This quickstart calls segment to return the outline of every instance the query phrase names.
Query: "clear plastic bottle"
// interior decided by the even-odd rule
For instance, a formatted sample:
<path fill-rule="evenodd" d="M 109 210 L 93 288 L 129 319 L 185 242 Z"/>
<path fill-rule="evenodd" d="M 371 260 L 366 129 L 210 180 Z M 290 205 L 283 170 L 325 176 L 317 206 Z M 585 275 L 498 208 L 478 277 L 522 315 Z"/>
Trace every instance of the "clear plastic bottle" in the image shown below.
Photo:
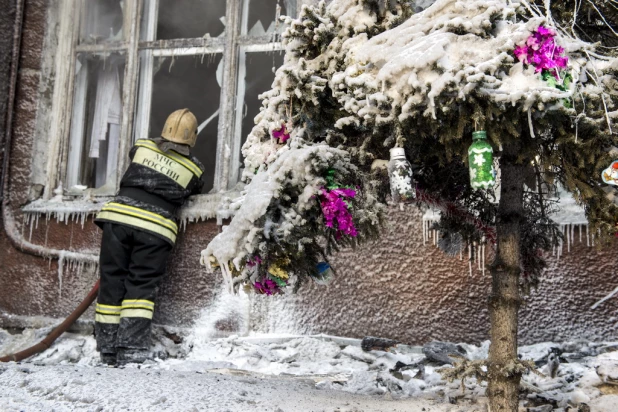
<path fill-rule="evenodd" d="M 402 148 L 392 148 L 390 151 L 390 159 L 388 167 L 388 171 L 390 180 L 392 198 L 394 202 L 401 203 L 405 203 L 413 201 L 416 197 L 416 191 L 414 186 L 413 173 L 411 166 L 405 155 L 405 150 Z"/>

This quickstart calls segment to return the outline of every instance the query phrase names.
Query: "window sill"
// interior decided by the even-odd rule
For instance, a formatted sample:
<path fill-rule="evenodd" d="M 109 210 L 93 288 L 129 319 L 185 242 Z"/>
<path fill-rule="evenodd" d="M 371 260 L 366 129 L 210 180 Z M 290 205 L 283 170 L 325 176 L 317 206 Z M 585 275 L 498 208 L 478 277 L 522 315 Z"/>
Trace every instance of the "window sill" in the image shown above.
<path fill-rule="evenodd" d="M 78 221 L 83 223 L 88 216 L 97 214 L 105 203 L 114 198 L 110 196 L 95 197 L 90 199 L 65 196 L 57 196 L 48 200 L 39 199 L 30 203 L 22 208 L 23 213 L 33 216 L 45 215 L 47 219 L 54 218 L 60 222 Z M 232 200 L 241 196 L 240 191 L 232 190 L 227 192 L 196 195 L 189 198 L 185 206 L 180 210 L 179 218 L 183 226 L 187 223 L 196 222 L 202 220 L 217 219 L 217 223 L 221 224 L 223 220 L 232 216 L 226 205 Z"/>

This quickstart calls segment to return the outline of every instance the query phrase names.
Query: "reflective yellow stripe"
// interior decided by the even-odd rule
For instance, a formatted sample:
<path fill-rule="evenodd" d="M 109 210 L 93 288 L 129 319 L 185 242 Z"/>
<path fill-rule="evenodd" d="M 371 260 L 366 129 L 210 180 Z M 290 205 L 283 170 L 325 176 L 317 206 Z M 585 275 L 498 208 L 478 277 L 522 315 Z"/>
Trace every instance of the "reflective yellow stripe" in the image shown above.
<path fill-rule="evenodd" d="M 142 209 L 135 207 L 121 204 L 113 202 L 110 202 L 102 207 L 101 211 L 108 211 L 121 213 L 149 220 L 156 223 L 166 227 L 171 230 L 177 235 L 178 228 L 175 222 L 169 219 L 167 219 L 158 214 Z"/>
<path fill-rule="evenodd" d="M 184 188 L 186 188 L 194 177 L 194 173 L 175 159 L 145 147 L 141 147 L 137 149 L 132 161 L 132 162 L 149 168 L 168 177 Z"/>
<path fill-rule="evenodd" d="M 97 313 L 95 315 L 95 321 L 100 323 L 113 324 L 119 324 L 120 322 L 120 316 L 116 315 L 105 315 Z"/>
<path fill-rule="evenodd" d="M 140 139 L 136 142 L 136 146 L 141 147 L 145 147 L 170 158 L 174 160 L 182 165 L 189 170 L 199 178 L 203 172 L 194 162 L 187 158 L 181 155 L 172 153 L 166 153 L 162 151 L 158 148 L 157 144 L 149 140 Z"/>
<path fill-rule="evenodd" d="M 119 315 L 121 311 L 121 309 L 115 310 L 110 310 L 96 308 L 96 313 L 99 313 L 111 315 Z"/>
<path fill-rule="evenodd" d="M 149 140 L 140 139 L 136 142 L 136 146 L 145 147 L 169 157 L 175 160 L 180 163 L 195 174 L 199 178 L 203 173 L 201 169 L 192 161 L 190 159 L 179 154 L 171 153 L 164 153 L 158 148 L 157 144 Z"/>
<path fill-rule="evenodd" d="M 157 223 L 153 223 L 142 218 L 130 216 L 123 213 L 119 213 L 110 211 L 102 211 L 97 215 L 97 219 L 99 219 L 122 223 L 147 230 L 161 235 L 169 239 L 174 243 L 175 243 L 177 237 L 175 232 L 164 227 Z"/>
<path fill-rule="evenodd" d="M 122 301 L 122 305 L 123 307 L 127 304 L 141 304 L 148 305 L 154 307 L 154 302 L 152 301 L 140 299 L 126 299 Z"/>
<path fill-rule="evenodd" d="M 135 317 L 141 318 L 152 319 L 153 315 L 153 311 L 152 310 L 140 309 L 123 309 L 120 315 L 120 318 Z"/>
<path fill-rule="evenodd" d="M 122 310 L 136 308 L 147 309 L 153 311 L 154 309 L 154 307 L 145 305 L 125 305 L 127 306 L 123 306 Z"/>
<path fill-rule="evenodd" d="M 167 155 L 178 162 L 182 164 L 190 170 L 196 175 L 196 177 L 200 178 L 203 172 L 202 171 L 196 164 L 189 159 L 179 154 L 173 153 L 168 153 Z"/>

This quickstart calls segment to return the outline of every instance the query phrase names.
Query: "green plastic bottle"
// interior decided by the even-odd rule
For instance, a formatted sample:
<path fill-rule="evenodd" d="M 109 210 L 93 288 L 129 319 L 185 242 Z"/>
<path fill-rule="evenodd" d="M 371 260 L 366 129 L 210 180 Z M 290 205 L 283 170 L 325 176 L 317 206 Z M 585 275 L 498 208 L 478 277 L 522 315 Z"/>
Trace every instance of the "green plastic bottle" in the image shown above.
<path fill-rule="evenodd" d="M 487 140 L 487 135 L 486 131 L 477 131 L 473 133 L 473 142 L 468 151 L 469 159 L 470 181 L 473 189 L 487 189 L 494 186 L 496 182 L 495 177 L 495 171 L 493 165 L 493 149 Z"/>

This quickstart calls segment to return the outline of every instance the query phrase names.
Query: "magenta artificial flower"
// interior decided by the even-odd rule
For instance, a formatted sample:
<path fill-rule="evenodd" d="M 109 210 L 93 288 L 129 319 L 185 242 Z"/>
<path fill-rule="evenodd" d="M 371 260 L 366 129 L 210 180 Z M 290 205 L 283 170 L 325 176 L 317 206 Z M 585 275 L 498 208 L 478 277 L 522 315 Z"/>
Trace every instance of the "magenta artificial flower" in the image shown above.
<path fill-rule="evenodd" d="M 277 129 L 278 130 L 273 130 L 272 135 L 279 143 L 284 144 L 290 137 L 290 135 L 287 130 L 285 124 L 282 124 L 281 128 Z"/>
<path fill-rule="evenodd" d="M 537 34 L 542 37 L 553 37 L 556 35 L 555 31 L 551 28 L 550 28 L 543 26 L 539 26 L 536 31 Z"/>
<path fill-rule="evenodd" d="M 564 48 L 557 45 L 554 38 L 557 35 L 553 29 L 543 26 L 539 26 L 535 32 L 529 37 L 524 45 L 517 46 L 513 52 L 519 61 L 534 66 L 537 73 L 546 70 L 550 72 L 554 77 L 558 78 L 558 71 L 567 67 L 568 61 L 568 57 L 564 55 Z"/>
<path fill-rule="evenodd" d="M 264 281 L 260 282 L 255 282 L 253 285 L 257 292 L 262 294 L 271 295 L 275 294 L 280 292 L 279 286 L 273 281 L 269 279 L 265 279 Z"/>
<path fill-rule="evenodd" d="M 357 229 L 355 228 L 352 217 L 347 204 L 343 198 L 354 198 L 356 194 L 355 189 L 328 189 L 322 188 L 321 193 L 321 206 L 325 221 L 326 226 L 337 230 L 337 239 L 343 234 L 355 237 L 358 235 Z"/>
<path fill-rule="evenodd" d="M 261 264 L 262 262 L 261 258 L 257 255 L 252 258 L 249 258 L 247 261 L 247 266 L 249 267 L 253 267 L 257 265 L 257 264 Z"/>

